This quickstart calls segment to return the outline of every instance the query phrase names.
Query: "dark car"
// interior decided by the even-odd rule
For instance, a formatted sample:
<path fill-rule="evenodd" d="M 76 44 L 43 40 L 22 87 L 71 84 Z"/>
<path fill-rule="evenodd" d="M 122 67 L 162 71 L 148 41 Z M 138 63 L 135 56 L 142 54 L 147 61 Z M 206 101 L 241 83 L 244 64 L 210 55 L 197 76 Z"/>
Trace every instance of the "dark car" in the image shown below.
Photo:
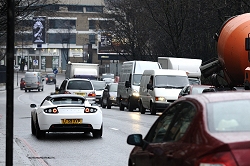
<path fill-rule="evenodd" d="M 129 166 L 204 166 L 248 166 L 250 162 L 250 156 L 249 158 L 250 148 L 250 92 L 242 91 L 229 91 L 227 92 L 205 93 L 183 96 L 168 107 L 152 126 L 144 138 L 143 138 L 141 134 L 132 134 L 127 137 L 127 143 L 135 146 L 132 150 L 129 156 Z"/>
<path fill-rule="evenodd" d="M 45 77 L 46 79 L 46 84 L 47 84 L 51 83 L 56 84 L 56 75 L 53 73 L 47 73 Z"/>
<path fill-rule="evenodd" d="M 188 85 L 184 87 L 180 92 L 178 98 L 182 97 L 183 96 L 193 94 L 197 94 L 207 92 L 211 92 L 215 91 L 215 87 L 210 85 Z"/>
<path fill-rule="evenodd" d="M 22 77 L 20 80 L 20 88 L 21 90 L 25 89 L 25 78 Z"/>
<path fill-rule="evenodd" d="M 116 100 L 117 94 L 118 83 L 108 83 L 103 92 L 102 98 L 102 102 L 101 104 L 102 108 L 105 108 L 108 107 L 106 108 L 111 109 L 111 106 L 117 106 L 118 104 Z"/>

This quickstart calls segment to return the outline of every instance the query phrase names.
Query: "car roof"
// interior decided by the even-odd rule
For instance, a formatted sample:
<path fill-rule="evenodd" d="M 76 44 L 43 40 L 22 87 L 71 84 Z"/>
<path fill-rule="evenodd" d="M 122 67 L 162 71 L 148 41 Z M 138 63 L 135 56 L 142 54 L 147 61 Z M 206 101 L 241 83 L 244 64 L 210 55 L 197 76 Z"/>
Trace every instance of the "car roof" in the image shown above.
<path fill-rule="evenodd" d="M 235 100 L 239 100 L 243 99 L 250 100 L 250 91 L 221 91 L 217 92 L 210 92 L 198 94 L 184 96 L 177 100 L 193 100 L 193 99 L 198 101 L 202 101 L 206 103 L 214 102 L 227 101 Z"/>

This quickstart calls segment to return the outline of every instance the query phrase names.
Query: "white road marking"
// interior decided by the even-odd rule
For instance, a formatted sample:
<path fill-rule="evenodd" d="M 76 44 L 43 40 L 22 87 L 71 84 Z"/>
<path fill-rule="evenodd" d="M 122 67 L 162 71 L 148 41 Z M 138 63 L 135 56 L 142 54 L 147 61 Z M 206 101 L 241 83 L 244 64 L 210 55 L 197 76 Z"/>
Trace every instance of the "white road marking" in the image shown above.
<path fill-rule="evenodd" d="M 120 130 L 116 128 L 111 128 L 109 129 L 116 130 Z"/>

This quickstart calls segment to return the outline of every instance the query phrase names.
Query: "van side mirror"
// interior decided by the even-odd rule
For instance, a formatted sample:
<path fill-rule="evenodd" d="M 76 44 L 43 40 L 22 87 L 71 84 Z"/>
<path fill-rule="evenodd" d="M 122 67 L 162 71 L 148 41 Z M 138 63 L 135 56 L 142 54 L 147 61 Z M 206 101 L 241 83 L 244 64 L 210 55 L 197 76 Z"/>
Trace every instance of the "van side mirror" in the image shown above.
<path fill-rule="evenodd" d="M 153 86 L 151 84 L 147 84 L 147 89 L 152 90 L 153 90 Z"/>
<path fill-rule="evenodd" d="M 125 82 L 125 87 L 127 88 L 131 87 L 131 83 L 128 81 Z"/>

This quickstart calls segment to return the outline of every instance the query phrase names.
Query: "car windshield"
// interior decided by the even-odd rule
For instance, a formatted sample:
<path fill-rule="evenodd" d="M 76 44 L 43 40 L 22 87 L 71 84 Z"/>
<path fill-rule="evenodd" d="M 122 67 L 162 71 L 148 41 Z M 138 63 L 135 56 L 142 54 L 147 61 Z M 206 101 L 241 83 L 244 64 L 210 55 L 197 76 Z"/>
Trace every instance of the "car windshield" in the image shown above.
<path fill-rule="evenodd" d="M 118 84 L 111 84 L 110 87 L 110 92 L 117 92 Z"/>
<path fill-rule="evenodd" d="M 106 84 L 106 82 L 102 81 L 92 81 L 92 85 L 93 84 L 95 90 L 103 90 L 105 88 Z"/>
<path fill-rule="evenodd" d="M 140 82 L 142 74 L 134 74 L 133 77 L 133 85 L 140 85 Z"/>
<path fill-rule="evenodd" d="M 169 88 L 167 87 L 172 88 L 182 88 L 187 85 L 189 85 L 189 83 L 187 77 L 188 76 L 182 76 L 166 75 L 159 75 L 155 77 L 155 87 L 164 87 Z"/>
<path fill-rule="evenodd" d="M 50 101 L 54 104 L 84 104 L 84 100 L 85 101 L 83 98 L 71 97 L 58 97 L 56 98 L 52 98 Z"/>
<path fill-rule="evenodd" d="M 234 100 L 232 101 L 223 101 L 219 102 L 211 103 L 207 105 L 207 117 L 209 129 L 212 132 L 235 132 L 246 131 L 250 131 L 250 102 L 249 100 Z"/>
<path fill-rule="evenodd" d="M 72 80 L 68 82 L 67 89 L 72 90 L 93 90 L 93 89 L 92 85 L 90 81 L 80 80 Z"/>

